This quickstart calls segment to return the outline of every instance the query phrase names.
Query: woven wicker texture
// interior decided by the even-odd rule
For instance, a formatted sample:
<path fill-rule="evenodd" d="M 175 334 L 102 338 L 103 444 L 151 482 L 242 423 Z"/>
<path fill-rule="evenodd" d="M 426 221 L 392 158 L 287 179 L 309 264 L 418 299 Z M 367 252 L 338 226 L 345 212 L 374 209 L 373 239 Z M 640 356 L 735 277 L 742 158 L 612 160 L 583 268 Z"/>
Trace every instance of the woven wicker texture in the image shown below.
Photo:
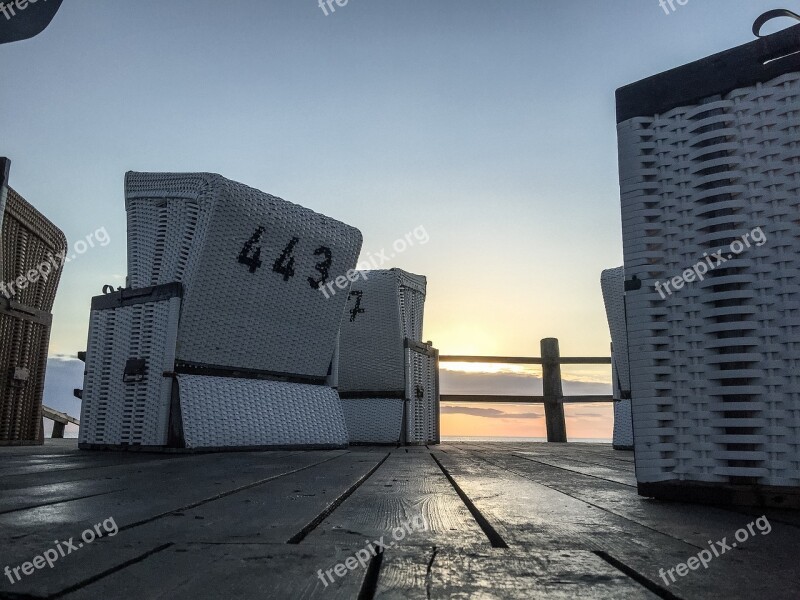
<path fill-rule="evenodd" d="M 41 406 L 51 325 L 0 313 L 0 428 L 0 442 L 34 442 L 39 440 L 41 427 Z M 31 271 L 57 254 L 66 252 L 67 244 L 63 233 L 13 190 L 8 188 L 0 235 L 3 281 L 9 283 Z M 15 284 L 13 290 L 8 290 L 11 301 L 45 313 L 51 313 L 60 277 L 60 268 L 53 268 L 46 281 L 41 278 L 34 282 L 27 282 L 24 290 Z M 0 294 L 0 307 L 9 308 L 9 299 Z"/>
<path fill-rule="evenodd" d="M 800 148 L 799 140 L 800 74 L 795 73 L 662 114 L 625 121 L 618 125 L 625 266 L 625 275 L 643 280 L 641 290 L 626 292 L 637 472 L 640 482 L 682 480 L 787 486 L 800 486 L 800 262 L 800 220 Z M 719 250 L 727 262 L 662 299 L 654 283 L 671 279 Z M 759 248 L 753 242 L 738 255 L 731 254 L 730 243 L 759 226 L 769 240 Z"/>
<path fill-rule="evenodd" d="M 615 388 L 615 398 L 619 399 L 621 391 L 630 392 L 630 375 L 628 363 L 628 352 L 627 329 L 625 314 L 624 279 L 625 275 L 623 266 L 619 268 L 604 270 L 601 275 L 601 287 L 610 331 L 614 354 L 613 363 L 616 373 L 614 380 Z"/>
<path fill-rule="evenodd" d="M 3 272 L 4 266 L 4 262 L 3 257 L 5 250 L 2 240 L 2 231 L 8 195 L 9 195 L 9 188 L 0 181 L 0 281 L 6 281 L 6 278 Z"/>
<path fill-rule="evenodd" d="M 347 296 L 344 292 L 327 298 L 316 288 L 320 282 L 330 282 L 354 268 L 363 241 L 358 230 L 307 209 L 214 174 L 127 173 L 126 196 L 130 285 L 135 288 L 178 281 L 183 282 L 185 293 L 178 338 L 178 360 L 188 362 L 324 378 L 329 369 Z"/>
<path fill-rule="evenodd" d="M 351 440 L 355 442 L 390 443 L 401 440 L 405 428 L 405 441 L 410 444 L 437 443 L 439 433 L 439 398 L 436 373 L 438 365 L 435 357 L 406 347 L 406 340 L 421 342 L 426 283 L 424 278 L 398 269 L 362 272 L 351 286 L 347 308 L 340 333 L 339 390 L 343 393 L 375 393 L 375 398 L 345 400 L 347 424 Z M 388 395 L 403 394 L 406 399 L 405 427 L 402 420 L 402 401 L 380 396 L 382 391 Z M 398 418 L 397 405 L 401 407 Z"/>
<path fill-rule="evenodd" d="M 44 262 L 50 262 L 57 254 L 67 252 L 67 242 L 64 234 L 38 211 L 9 187 L 3 222 L 2 236 L 3 252 L 3 274 L 5 282 L 10 282 L 34 269 Z M 47 280 L 40 278 L 36 281 L 27 283 L 26 289 L 18 289 L 15 285 L 14 301 L 47 312 L 52 310 L 62 270 L 54 268 Z"/>
<path fill-rule="evenodd" d="M 342 399 L 342 404 L 349 435 L 349 442 L 354 443 L 395 444 L 401 441 L 404 399 L 392 398 L 361 398 L 357 399 Z"/>
<path fill-rule="evenodd" d="M 406 417 L 407 421 L 406 430 L 406 443 L 411 444 L 439 443 L 439 396 L 437 372 L 438 368 L 438 362 L 435 356 L 430 356 L 409 348 L 406 352 L 407 387 L 405 396 L 408 400 Z"/>
<path fill-rule="evenodd" d="M 267 446 L 347 446 L 348 439 L 341 402 L 336 391 L 329 387 L 269 381 L 204 376 L 182 375 L 178 377 L 184 433 L 187 448 L 199 448 Z"/>
<path fill-rule="evenodd" d="M 614 405 L 614 415 L 613 444 L 615 448 L 625 449 L 633 447 L 633 430 L 630 401 L 622 398 L 630 395 L 630 375 L 628 353 L 627 330 L 625 318 L 624 275 L 624 267 L 619 268 L 604 270 L 601 275 L 601 287 L 611 335 L 613 351 L 612 362 L 612 374 L 614 397 L 616 401 Z"/>
<path fill-rule="evenodd" d="M 634 450 L 634 437 L 632 419 L 632 404 L 631 400 L 619 400 L 614 403 L 614 416 L 613 437 L 612 442 L 613 448 L 620 450 Z"/>
<path fill-rule="evenodd" d="M 343 392 L 381 391 L 390 392 L 404 391 L 406 387 L 404 344 L 406 338 L 421 342 L 426 282 L 425 278 L 397 269 L 360 272 L 361 276 L 351 285 L 346 311 L 341 327 L 339 371 L 339 390 Z"/>
<path fill-rule="evenodd" d="M 33 442 L 38 440 L 41 424 L 41 407 L 50 331 L 49 326 L 20 319 L 0 313 L 0 365 L 3 369 L 0 379 L 0 442 L 17 442 L 22 441 Z M 0 307 L 5 303 L 5 299 L 0 297 Z"/>
<path fill-rule="evenodd" d="M 171 299 L 91 312 L 81 413 L 80 443 L 90 444 L 164 446 L 167 441 L 172 381 L 162 373 L 174 370 L 177 329 L 180 312 L 180 298 Z M 147 362 L 146 373 L 141 381 L 124 383 L 123 375 L 128 358 L 145 358 Z"/>

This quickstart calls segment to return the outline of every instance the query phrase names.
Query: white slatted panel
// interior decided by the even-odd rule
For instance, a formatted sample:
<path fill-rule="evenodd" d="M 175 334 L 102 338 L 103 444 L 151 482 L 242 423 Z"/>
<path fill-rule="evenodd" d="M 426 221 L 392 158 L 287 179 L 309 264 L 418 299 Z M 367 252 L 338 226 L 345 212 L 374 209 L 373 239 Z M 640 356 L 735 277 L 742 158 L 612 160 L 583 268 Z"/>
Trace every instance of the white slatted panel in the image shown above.
<path fill-rule="evenodd" d="M 651 483 L 673 479 L 786 486 L 800 486 L 800 218 L 800 74 L 793 73 L 695 105 L 677 108 L 664 114 L 621 122 L 619 128 L 625 273 L 643 280 L 643 289 L 626 294 L 627 303 L 638 480 Z M 690 283 L 662 299 L 654 289 L 655 281 L 672 278 L 720 249 L 727 261 L 700 281 Z M 752 244 L 737 256 L 730 253 L 729 244 L 759 226 L 769 240 L 759 248 Z"/>
<path fill-rule="evenodd" d="M 631 412 L 631 404 L 629 399 L 623 399 L 623 395 L 627 396 L 630 392 L 630 375 L 628 351 L 627 328 L 625 319 L 624 268 L 620 267 L 612 269 L 604 270 L 601 275 L 601 287 L 613 346 L 612 367 L 612 374 L 615 403 L 614 410 L 613 444 L 614 448 L 628 449 L 633 447 L 633 428 Z"/>
<path fill-rule="evenodd" d="M 151 302 L 109 310 L 94 310 L 91 314 L 87 357 L 81 413 L 79 442 L 86 444 L 164 446 L 167 441 L 172 380 L 163 376 L 164 372 L 174 369 L 175 347 L 180 309 L 180 298 L 175 298 L 165 301 Z M 147 362 L 147 373 L 140 383 L 123 383 L 123 374 L 128 358 L 144 358 Z"/>

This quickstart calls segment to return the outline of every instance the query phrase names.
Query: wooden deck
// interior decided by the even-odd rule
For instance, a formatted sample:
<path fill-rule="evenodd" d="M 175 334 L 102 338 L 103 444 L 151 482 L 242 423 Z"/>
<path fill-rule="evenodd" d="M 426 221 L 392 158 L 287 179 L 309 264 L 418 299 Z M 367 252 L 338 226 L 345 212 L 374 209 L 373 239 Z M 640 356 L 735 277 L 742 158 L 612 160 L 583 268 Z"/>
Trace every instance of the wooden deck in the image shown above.
<path fill-rule="evenodd" d="M 75 549 L 41 568 L 13 583 L 2 573 L 0 598 L 248 598 L 565 598 L 800 598 L 800 517 L 796 512 L 766 511 L 773 530 L 766 536 L 757 530 L 750 539 L 668 585 L 659 575 L 707 548 L 710 541 L 734 542 L 734 534 L 764 512 L 655 502 L 636 496 L 632 453 L 613 451 L 610 446 L 573 444 L 448 443 L 432 448 L 354 448 L 338 451 L 284 451 L 187 455 L 80 452 L 73 440 L 48 440 L 44 447 L 0 448 L 0 569 L 18 567 L 71 539 Z M 87 544 L 80 540 L 82 532 L 106 521 L 103 537 Z M 366 568 L 345 564 L 359 552 Z M 371 556 L 378 540 L 388 547 L 383 555 Z M 327 587 L 319 576 L 331 569 Z"/>

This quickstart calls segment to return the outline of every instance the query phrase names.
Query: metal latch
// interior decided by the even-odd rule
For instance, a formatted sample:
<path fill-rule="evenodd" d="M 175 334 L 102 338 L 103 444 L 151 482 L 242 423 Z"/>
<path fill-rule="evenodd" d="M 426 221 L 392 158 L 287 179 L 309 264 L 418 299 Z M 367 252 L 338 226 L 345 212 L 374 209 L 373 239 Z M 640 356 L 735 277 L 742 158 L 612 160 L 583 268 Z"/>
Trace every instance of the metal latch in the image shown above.
<path fill-rule="evenodd" d="M 147 372 L 146 361 L 145 359 L 137 358 L 129 358 L 126 363 L 123 378 L 123 383 L 136 383 L 144 380 Z"/>
<path fill-rule="evenodd" d="M 624 285 L 624 291 L 633 291 L 640 290 L 642 286 L 642 282 L 635 274 L 631 279 L 625 280 Z"/>

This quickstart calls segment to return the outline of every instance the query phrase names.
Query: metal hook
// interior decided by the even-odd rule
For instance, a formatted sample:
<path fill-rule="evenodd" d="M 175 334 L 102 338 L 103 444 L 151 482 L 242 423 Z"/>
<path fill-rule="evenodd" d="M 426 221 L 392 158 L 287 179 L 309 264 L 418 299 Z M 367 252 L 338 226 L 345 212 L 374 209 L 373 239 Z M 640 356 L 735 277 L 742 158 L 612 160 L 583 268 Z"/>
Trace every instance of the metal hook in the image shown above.
<path fill-rule="evenodd" d="M 765 37 L 761 35 L 761 30 L 767 22 L 773 19 L 783 17 L 788 17 L 800 21 L 800 15 L 786 9 L 777 9 L 768 11 L 757 18 L 753 25 L 753 32 L 755 36 L 760 38 Z"/>

